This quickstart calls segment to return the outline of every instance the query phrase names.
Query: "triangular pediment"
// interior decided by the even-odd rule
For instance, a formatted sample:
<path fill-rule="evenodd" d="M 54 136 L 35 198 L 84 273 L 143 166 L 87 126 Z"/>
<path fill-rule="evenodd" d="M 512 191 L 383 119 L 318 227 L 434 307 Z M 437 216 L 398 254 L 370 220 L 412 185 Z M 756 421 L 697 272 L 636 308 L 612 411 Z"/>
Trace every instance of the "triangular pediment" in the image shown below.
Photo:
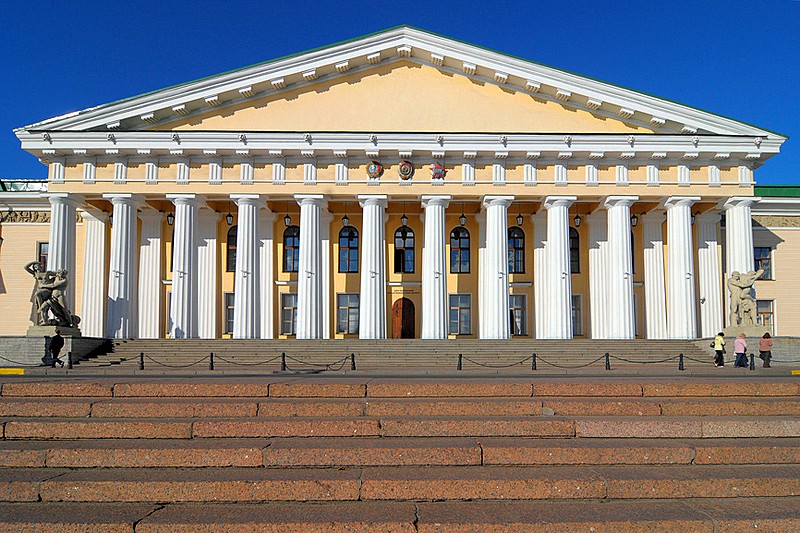
<path fill-rule="evenodd" d="M 411 61 L 398 60 L 393 62 L 277 92 L 262 98 L 243 102 L 158 125 L 155 130 L 220 131 L 331 131 L 410 132 L 603 133 L 648 133 L 654 131 L 537 96 Z"/>
<path fill-rule="evenodd" d="M 413 28 L 402 26 L 345 42 L 50 119 L 17 130 L 18 135 L 35 131 L 138 131 L 174 129 L 272 131 L 414 131 L 600 133 L 638 133 L 748 135 L 784 139 L 780 135 L 718 115 Z"/>

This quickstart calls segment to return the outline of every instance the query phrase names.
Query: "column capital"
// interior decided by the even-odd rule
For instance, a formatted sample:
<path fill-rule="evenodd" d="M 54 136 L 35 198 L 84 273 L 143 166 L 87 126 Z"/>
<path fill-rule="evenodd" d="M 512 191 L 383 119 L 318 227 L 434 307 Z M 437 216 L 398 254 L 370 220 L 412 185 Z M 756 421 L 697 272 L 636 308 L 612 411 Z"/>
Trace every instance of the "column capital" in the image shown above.
<path fill-rule="evenodd" d="M 389 199 L 389 195 L 357 195 L 357 199 L 359 202 L 359 204 L 362 208 L 369 205 L 379 206 L 385 208 L 387 205 Z"/>
<path fill-rule="evenodd" d="M 673 207 L 681 206 L 690 207 L 697 202 L 701 200 L 701 197 L 697 196 L 690 197 L 688 196 L 672 196 L 667 198 L 662 202 L 662 206 L 667 209 Z"/>
<path fill-rule="evenodd" d="M 205 198 L 203 195 L 191 194 L 167 194 L 166 197 L 167 199 L 172 201 L 176 205 L 188 205 L 198 207 L 202 207 L 205 203 Z"/>
<path fill-rule="evenodd" d="M 549 196 L 544 199 L 542 206 L 545 209 L 549 209 L 552 207 L 569 207 L 577 200 L 577 196 Z"/>
<path fill-rule="evenodd" d="M 83 196 L 70 193 L 47 193 L 42 195 L 47 198 L 52 206 L 62 204 L 70 205 L 77 207 L 83 204 L 85 200 Z"/>
<path fill-rule="evenodd" d="M 265 199 L 263 195 L 253 194 L 230 194 L 230 197 L 237 206 L 242 205 L 254 205 L 257 207 L 265 207 Z"/>
<path fill-rule="evenodd" d="M 482 207 L 497 206 L 499 205 L 508 208 L 515 198 L 515 197 L 510 195 L 506 196 L 487 195 L 483 197 L 482 202 Z"/>
<path fill-rule="evenodd" d="M 130 205 L 137 208 L 144 204 L 144 200 L 141 196 L 129 193 L 121 193 L 117 194 L 104 194 L 102 198 L 110 200 L 113 205 L 116 205 L 120 204 L 125 205 Z"/>
<path fill-rule="evenodd" d="M 630 207 L 634 203 L 639 200 L 639 196 L 608 196 L 603 199 L 603 207 L 608 208 L 618 206 L 626 206 Z"/>
<path fill-rule="evenodd" d="M 719 207 L 727 211 L 727 210 L 738 207 L 751 207 L 762 199 L 759 197 L 731 197 L 723 201 L 718 204 Z"/>
<path fill-rule="evenodd" d="M 452 195 L 421 195 L 421 203 L 423 207 L 427 207 L 429 205 L 435 206 L 438 205 L 447 208 L 449 204 L 452 199 Z"/>
<path fill-rule="evenodd" d="M 313 194 L 296 194 L 293 196 L 299 206 L 308 205 L 316 205 L 320 207 L 327 207 L 327 199 L 325 195 Z"/>

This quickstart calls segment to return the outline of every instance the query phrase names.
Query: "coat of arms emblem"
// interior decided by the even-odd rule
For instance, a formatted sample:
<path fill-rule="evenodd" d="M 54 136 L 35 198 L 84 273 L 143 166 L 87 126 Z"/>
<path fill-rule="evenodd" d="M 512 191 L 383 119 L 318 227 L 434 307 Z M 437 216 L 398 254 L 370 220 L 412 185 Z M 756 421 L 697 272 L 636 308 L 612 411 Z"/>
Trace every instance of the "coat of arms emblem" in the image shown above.
<path fill-rule="evenodd" d="M 436 163 L 430 166 L 431 171 L 431 175 L 433 180 L 444 180 L 447 172 L 446 168 L 440 163 Z"/>
<path fill-rule="evenodd" d="M 398 167 L 398 171 L 399 175 L 402 180 L 407 180 L 411 179 L 412 175 L 413 175 L 414 169 L 413 165 L 408 161 L 401 161 Z"/>
<path fill-rule="evenodd" d="M 367 175 L 372 179 L 376 179 L 380 177 L 383 173 L 383 166 L 379 162 L 375 161 L 371 161 L 367 168 Z"/>

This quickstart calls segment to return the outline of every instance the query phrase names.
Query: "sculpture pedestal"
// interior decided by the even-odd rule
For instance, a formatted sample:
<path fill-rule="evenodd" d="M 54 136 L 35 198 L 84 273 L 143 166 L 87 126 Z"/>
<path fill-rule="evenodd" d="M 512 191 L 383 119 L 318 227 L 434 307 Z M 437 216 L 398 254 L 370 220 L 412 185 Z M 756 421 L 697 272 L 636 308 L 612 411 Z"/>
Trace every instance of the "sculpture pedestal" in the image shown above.
<path fill-rule="evenodd" d="M 29 327 L 26 333 L 26 336 L 31 337 L 35 337 L 54 336 L 57 332 L 66 337 L 81 337 L 81 332 L 79 328 L 75 328 L 59 326 L 53 326 L 49 325 L 45 326 L 38 326 L 34 325 Z"/>
<path fill-rule="evenodd" d="M 757 325 L 755 326 L 748 326 L 738 325 L 736 326 L 729 326 L 722 330 L 726 338 L 727 337 L 736 337 L 743 332 L 748 338 L 760 338 L 769 330 L 766 327 Z"/>

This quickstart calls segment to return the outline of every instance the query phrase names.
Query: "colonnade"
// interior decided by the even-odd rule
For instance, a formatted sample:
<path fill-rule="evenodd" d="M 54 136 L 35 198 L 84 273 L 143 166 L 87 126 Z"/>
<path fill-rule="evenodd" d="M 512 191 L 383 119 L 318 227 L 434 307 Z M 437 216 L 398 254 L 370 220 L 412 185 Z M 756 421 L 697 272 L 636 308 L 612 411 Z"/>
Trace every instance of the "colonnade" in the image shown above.
<path fill-rule="evenodd" d="M 107 215 L 84 204 L 83 198 L 66 194 L 52 194 L 49 269 L 66 268 L 74 273 L 76 208 L 80 207 L 87 228 L 83 276 L 82 330 L 86 336 L 155 338 L 159 336 L 163 215 L 132 193 L 103 195 L 114 206 L 107 273 L 104 263 Z M 711 336 L 723 327 L 722 266 L 718 252 L 718 210 L 697 215 L 697 261 L 691 208 L 701 198 L 682 196 L 665 198 L 657 208 L 643 214 L 645 337 L 685 339 Z M 216 320 L 217 215 L 200 195 L 173 194 L 165 197 L 175 205 L 169 337 L 215 337 Z M 630 339 L 635 337 L 631 208 L 640 199 L 635 196 L 609 196 L 586 219 L 589 226 L 589 265 L 590 337 L 600 339 Z M 232 194 L 238 209 L 237 252 L 234 292 L 233 338 L 274 338 L 274 216 L 262 195 Z M 563 339 L 572 338 L 572 295 L 569 242 L 570 208 L 578 199 L 574 196 L 550 196 L 543 199 L 541 209 L 533 215 L 534 305 L 535 338 Z M 300 208 L 300 250 L 297 289 L 296 337 L 302 339 L 330 338 L 330 216 L 324 195 L 301 194 L 294 197 Z M 484 196 L 479 216 L 478 285 L 478 329 L 481 339 L 509 339 L 508 210 L 514 196 Z M 358 195 L 363 214 L 361 234 L 359 336 L 366 339 L 387 338 L 386 195 Z M 448 195 L 422 196 L 424 227 L 422 253 L 422 339 L 447 339 L 447 273 L 445 213 L 452 197 Z M 725 250 L 727 270 L 749 271 L 753 264 L 751 208 L 754 198 L 734 197 L 720 205 L 727 218 Z M 137 229 L 137 217 L 142 221 L 140 241 Z M 662 224 L 666 220 L 666 254 Z"/>

